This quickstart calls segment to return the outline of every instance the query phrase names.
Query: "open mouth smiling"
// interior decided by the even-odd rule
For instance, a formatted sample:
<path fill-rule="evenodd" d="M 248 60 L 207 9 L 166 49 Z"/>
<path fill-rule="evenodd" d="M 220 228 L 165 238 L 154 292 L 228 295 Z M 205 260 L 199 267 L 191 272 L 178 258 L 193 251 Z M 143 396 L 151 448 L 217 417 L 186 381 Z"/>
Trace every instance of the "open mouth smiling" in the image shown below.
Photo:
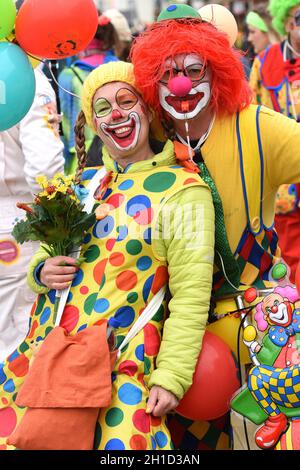
<path fill-rule="evenodd" d="M 116 124 L 110 125 L 103 123 L 101 124 L 101 128 L 104 133 L 111 138 L 116 145 L 121 148 L 126 149 L 134 143 L 136 135 L 137 127 L 137 122 L 134 113 L 132 113 L 127 120 Z"/>

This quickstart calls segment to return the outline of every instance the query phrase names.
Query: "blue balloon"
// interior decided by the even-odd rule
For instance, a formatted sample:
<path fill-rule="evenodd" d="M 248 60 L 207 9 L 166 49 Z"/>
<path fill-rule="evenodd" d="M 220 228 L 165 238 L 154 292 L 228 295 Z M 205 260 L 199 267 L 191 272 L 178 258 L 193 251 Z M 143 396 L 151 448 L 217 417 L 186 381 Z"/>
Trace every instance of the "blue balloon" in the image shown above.
<path fill-rule="evenodd" d="M 20 47 L 9 42 L 0 42 L 0 132 L 10 128 L 19 122 L 28 112 L 32 104 L 35 93 L 35 74 L 27 56 Z"/>

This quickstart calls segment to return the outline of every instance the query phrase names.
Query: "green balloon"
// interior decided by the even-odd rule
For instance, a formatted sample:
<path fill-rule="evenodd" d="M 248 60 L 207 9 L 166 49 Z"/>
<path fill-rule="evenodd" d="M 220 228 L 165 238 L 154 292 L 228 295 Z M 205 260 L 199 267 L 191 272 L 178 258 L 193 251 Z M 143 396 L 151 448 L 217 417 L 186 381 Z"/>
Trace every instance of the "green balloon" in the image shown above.
<path fill-rule="evenodd" d="M 274 280 L 278 280 L 282 279 L 286 276 L 287 272 L 287 269 L 285 264 L 283 263 L 277 263 L 272 269 L 272 276 Z"/>
<path fill-rule="evenodd" d="M 13 0 L 0 0 L 0 39 L 2 39 L 8 37 L 12 31 L 14 27 L 16 16 L 16 9 L 15 4 Z"/>

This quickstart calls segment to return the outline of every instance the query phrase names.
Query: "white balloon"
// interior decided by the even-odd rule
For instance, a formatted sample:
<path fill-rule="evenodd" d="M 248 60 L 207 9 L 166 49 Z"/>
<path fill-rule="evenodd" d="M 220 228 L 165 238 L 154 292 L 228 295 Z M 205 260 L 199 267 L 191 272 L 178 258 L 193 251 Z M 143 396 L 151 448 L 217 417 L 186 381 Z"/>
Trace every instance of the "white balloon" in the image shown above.
<path fill-rule="evenodd" d="M 225 7 L 221 5 L 217 4 L 208 4 L 199 9 L 198 11 L 202 19 L 213 24 L 218 30 L 223 32 L 227 34 L 231 46 L 233 46 L 237 38 L 238 32 L 238 27 L 235 18 L 231 12 Z"/>

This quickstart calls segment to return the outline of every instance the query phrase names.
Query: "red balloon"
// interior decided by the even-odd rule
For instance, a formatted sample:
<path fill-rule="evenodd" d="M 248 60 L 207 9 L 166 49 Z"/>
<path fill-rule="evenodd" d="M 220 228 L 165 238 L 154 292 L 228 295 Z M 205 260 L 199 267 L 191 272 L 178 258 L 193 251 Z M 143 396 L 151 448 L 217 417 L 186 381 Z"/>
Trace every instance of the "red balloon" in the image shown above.
<path fill-rule="evenodd" d="M 226 343 L 216 335 L 206 331 L 203 340 L 202 349 L 196 367 L 193 379 L 193 383 L 179 404 L 176 411 L 184 417 L 197 421 L 217 419 L 225 414 L 230 408 L 230 403 L 232 396 L 240 387 L 240 383 L 238 379 L 238 369 L 232 352 Z"/>
<path fill-rule="evenodd" d="M 75 55 L 80 51 L 85 49 L 93 38 L 96 32 L 98 24 L 98 15 L 96 7 L 93 0 L 26 0 L 22 5 L 16 19 L 16 38 L 21 47 L 28 53 L 35 56 L 51 59 L 60 59 Z"/>

